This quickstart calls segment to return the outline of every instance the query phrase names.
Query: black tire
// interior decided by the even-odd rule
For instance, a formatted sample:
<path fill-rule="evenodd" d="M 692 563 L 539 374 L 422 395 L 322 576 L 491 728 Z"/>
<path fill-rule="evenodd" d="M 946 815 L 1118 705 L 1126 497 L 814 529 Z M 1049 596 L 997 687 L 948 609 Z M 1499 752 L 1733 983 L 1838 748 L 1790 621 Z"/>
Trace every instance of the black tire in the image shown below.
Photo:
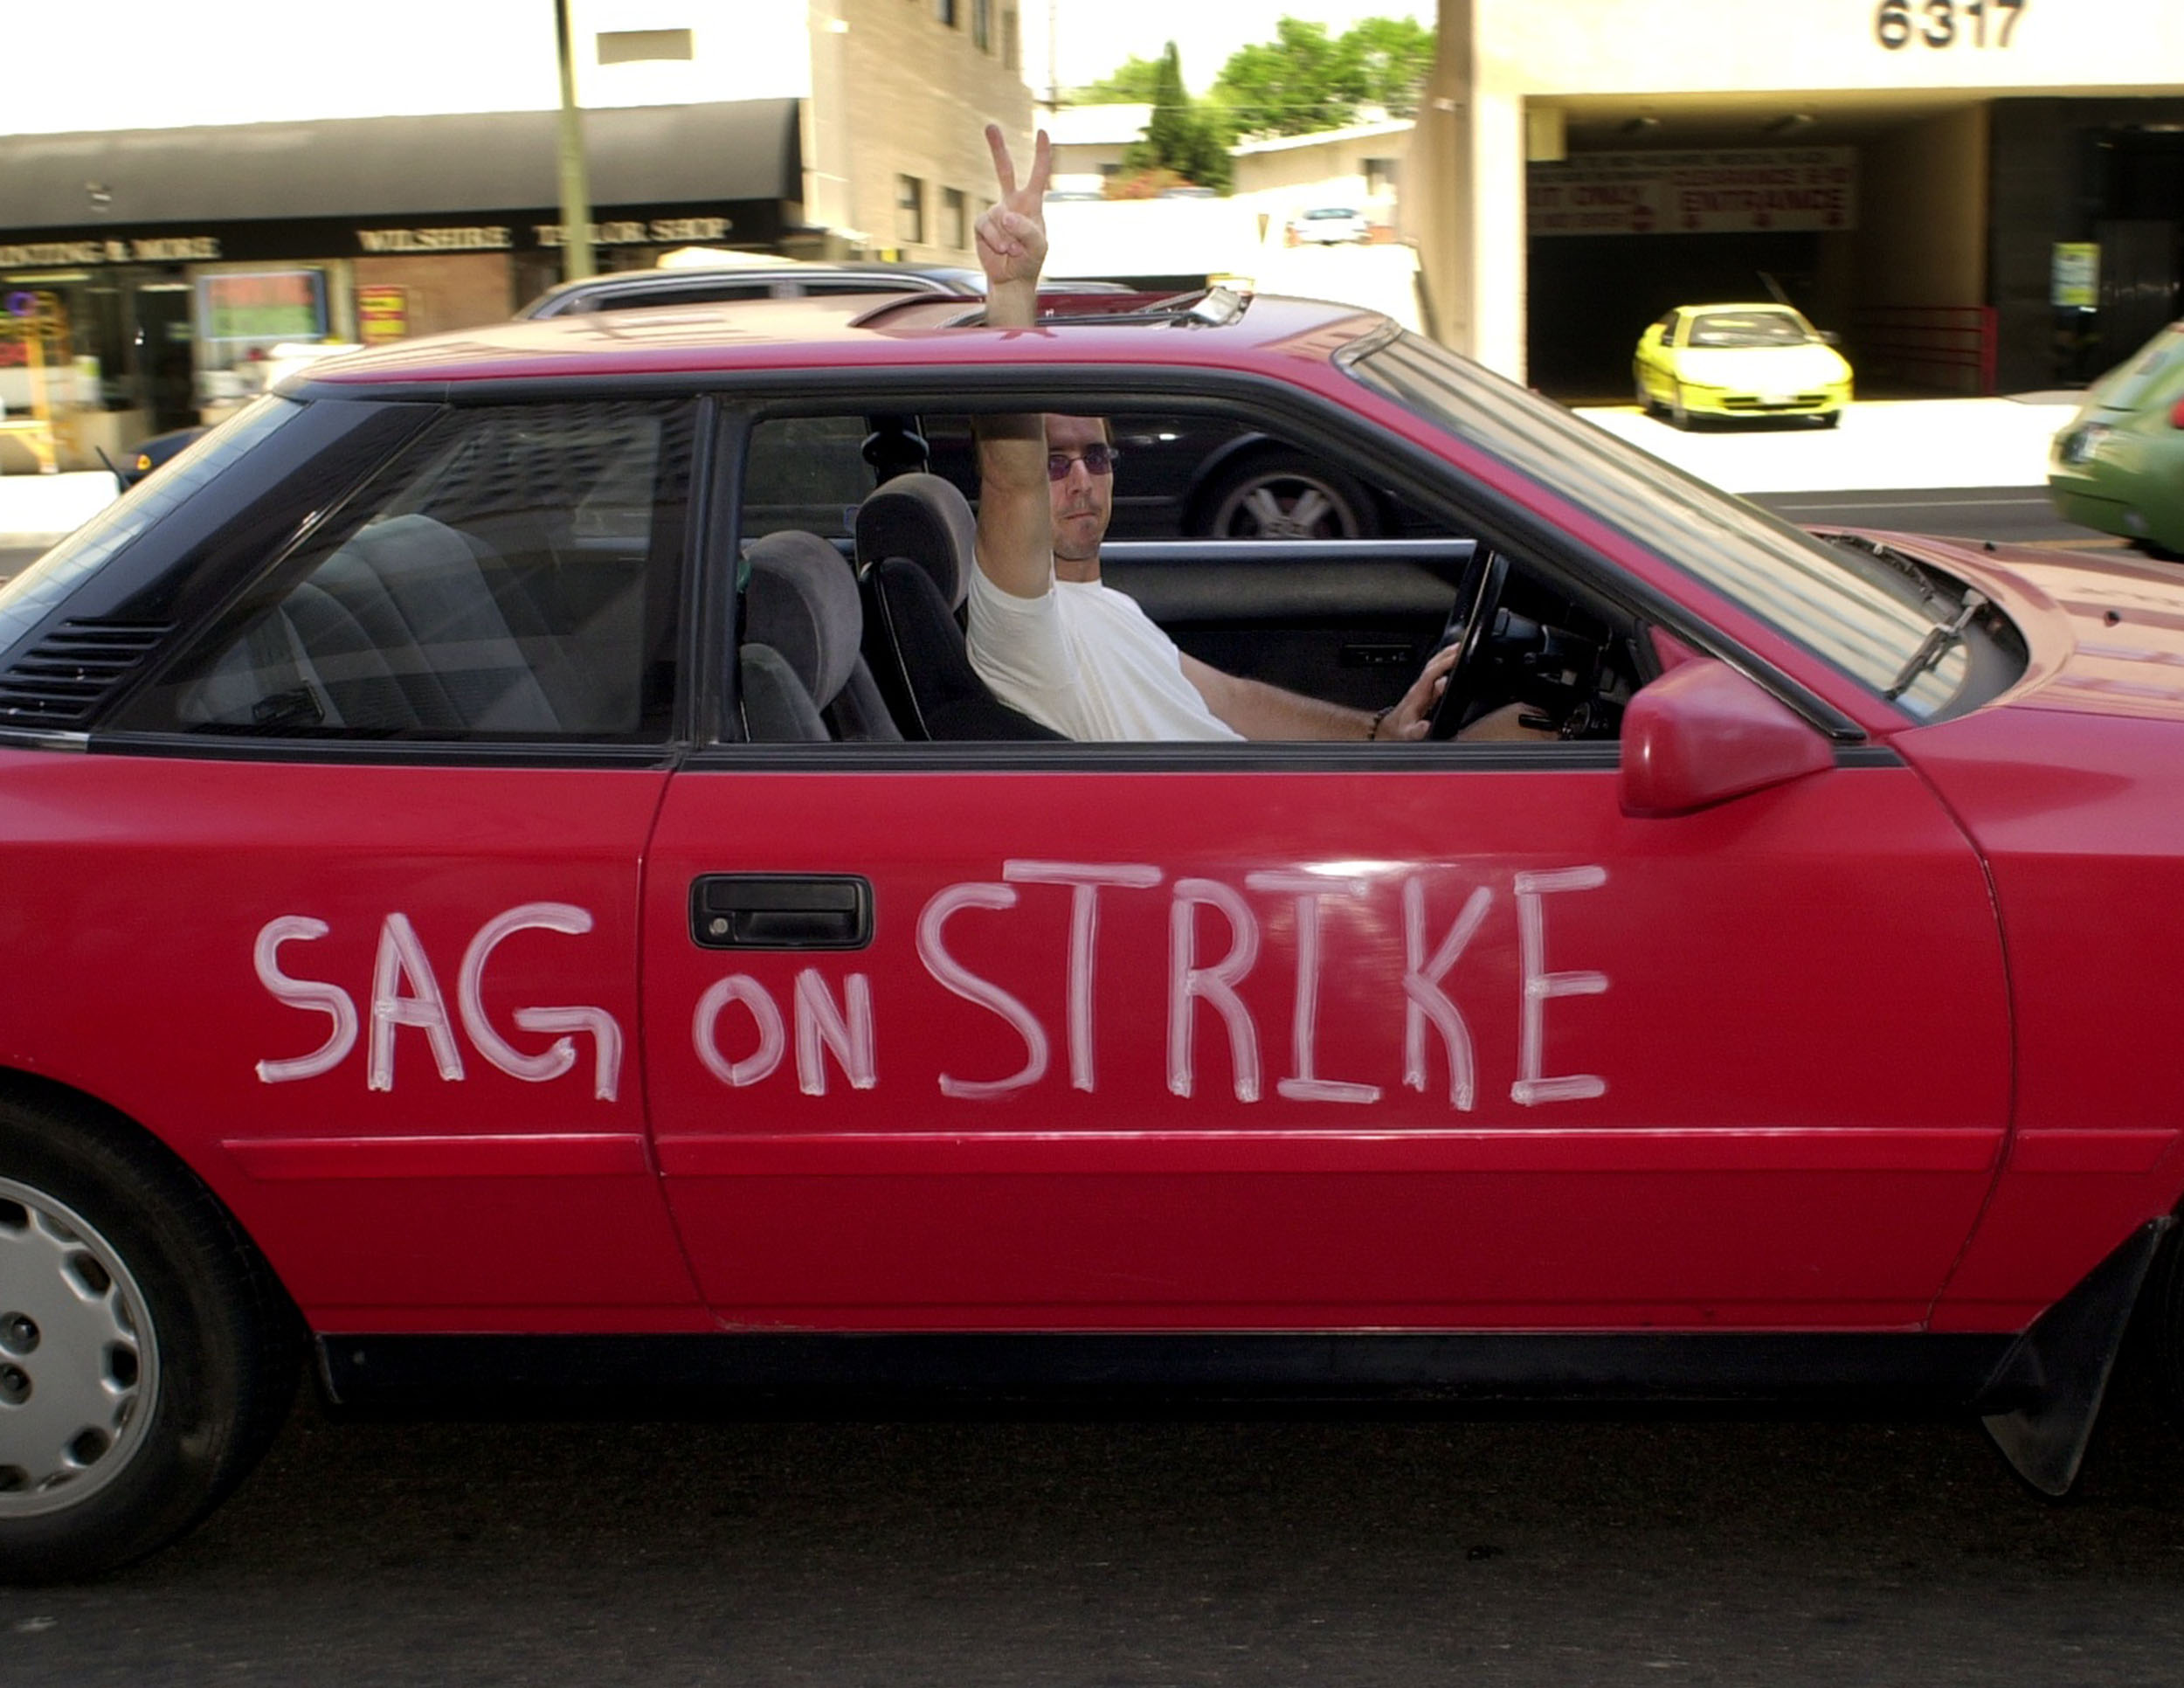
<path fill-rule="evenodd" d="M 1818 418 L 1819 425 L 1822 429 L 1834 430 L 1839 426 L 1842 418 L 1842 412 L 1838 410 L 1823 413 Z"/>
<path fill-rule="evenodd" d="M 179 1162 L 119 1120 L 68 1097 L 0 1101 L 0 1582 L 20 1584 L 73 1580 L 110 1570 L 154 1552 L 192 1528 L 239 1482 L 262 1454 L 291 1401 L 298 1373 L 298 1319 L 254 1249 L 212 1193 Z"/>
<path fill-rule="evenodd" d="M 1353 476 L 1302 453 L 1289 451 L 1256 453 L 1219 474 L 1198 496 L 1193 532 L 1199 536 L 1222 538 L 1369 538 L 1379 536 L 1381 523 L 1371 494 Z"/>
<path fill-rule="evenodd" d="M 1671 387 L 1672 395 L 1669 406 L 1669 420 L 1679 430 L 1688 431 L 1693 426 L 1693 419 L 1684 402 L 1683 387 L 1680 383 Z"/>
<path fill-rule="evenodd" d="M 1641 374 L 1634 371 L 1634 387 L 1635 398 L 1642 415 L 1651 417 L 1657 415 L 1662 407 L 1650 391 Z"/>

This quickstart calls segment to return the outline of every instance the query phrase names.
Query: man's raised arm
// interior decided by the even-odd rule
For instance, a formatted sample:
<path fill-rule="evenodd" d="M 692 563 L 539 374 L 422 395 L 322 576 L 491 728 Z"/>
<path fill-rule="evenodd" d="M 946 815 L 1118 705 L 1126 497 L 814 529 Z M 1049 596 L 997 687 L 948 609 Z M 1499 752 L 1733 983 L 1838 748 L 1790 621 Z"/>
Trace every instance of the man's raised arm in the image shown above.
<path fill-rule="evenodd" d="M 991 582 L 1013 597 L 1037 598 L 1050 591 L 1052 580 L 1052 518 L 1046 470 L 1047 453 L 1041 415 L 985 416 L 976 421 L 981 487 L 976 548 L 978 564 Z M 1045 131 L 1039 132 L 1030 174 L 1020 188 L 999 126 L 989 124 L 985 133 L 992 154 L 1001 198 L 977 219 L 976 246 L 988 283 L 986 321 L 990 327 L 1027 329 L 1036 322 L 1039 277 L 1047 249 L 1042 204 L 1051 172 L 1051 147 Z"/>

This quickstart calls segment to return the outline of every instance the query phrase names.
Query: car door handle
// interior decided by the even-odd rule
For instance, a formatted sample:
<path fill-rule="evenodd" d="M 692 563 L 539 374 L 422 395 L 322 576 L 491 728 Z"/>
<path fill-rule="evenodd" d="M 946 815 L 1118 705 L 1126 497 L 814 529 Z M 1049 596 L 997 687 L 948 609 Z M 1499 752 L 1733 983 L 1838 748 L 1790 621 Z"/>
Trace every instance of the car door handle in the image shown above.
<path fill-rule="evenodd" d="M 702 875 L 692 882 L 689 925 L 695 943 L 708 949 L 849 950 L 867 947 L 872 939 L 874 900 L 870 882 L 859 875 L 793 875 L 766 874 L 730 874 Z"/>

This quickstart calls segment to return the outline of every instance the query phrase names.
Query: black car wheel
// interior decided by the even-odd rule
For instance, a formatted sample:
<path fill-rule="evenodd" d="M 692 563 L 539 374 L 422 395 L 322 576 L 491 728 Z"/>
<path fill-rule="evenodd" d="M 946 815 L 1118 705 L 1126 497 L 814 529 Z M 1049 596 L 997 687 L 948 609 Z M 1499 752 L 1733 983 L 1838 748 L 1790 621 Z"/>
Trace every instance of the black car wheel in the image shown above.
<path fill-rule="evenodd" d="M 287 1404 L 296 1376 L 294 1316 L 246 1240 L 204 1186 L 121 1123 L 67 1103 L 0 1102 L 0 1582 L 44 1582 L 95 1574 L 151 1553 L 190 1528 L 239 1481 L 263 1450 Z"/>
<path fill-rule="evenodd" d="M 1298 453 L 1280 453 L 1257 456 L 1221 474 L 1200 497 L 1198 508 L 1205 514 L 1195 531 L 1206 536 L 1241 539 L 1350 539 L 1377 536 L 1380 526 L 1369 493 L 1351 477 Z"/>

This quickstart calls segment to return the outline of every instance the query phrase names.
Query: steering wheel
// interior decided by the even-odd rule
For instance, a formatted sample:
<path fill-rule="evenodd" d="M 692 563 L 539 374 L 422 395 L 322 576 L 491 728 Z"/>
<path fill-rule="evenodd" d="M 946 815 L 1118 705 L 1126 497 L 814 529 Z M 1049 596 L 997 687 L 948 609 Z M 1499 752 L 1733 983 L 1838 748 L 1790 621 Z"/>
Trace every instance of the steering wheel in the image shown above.
<path fill-rule="evenodd" d="M 1494 623 L 1508 574 L 1508 562 L 1502 554 L 1482 543 L 1476 545 L 1466 566 L 1448 620 L 1436 649 L 1455 643 L 1459 653 L 1429 717 L 1427 736 L 1429 740 L 1448 740 L 1455 737 L 1478 688 L 1482 650 Z"/>

